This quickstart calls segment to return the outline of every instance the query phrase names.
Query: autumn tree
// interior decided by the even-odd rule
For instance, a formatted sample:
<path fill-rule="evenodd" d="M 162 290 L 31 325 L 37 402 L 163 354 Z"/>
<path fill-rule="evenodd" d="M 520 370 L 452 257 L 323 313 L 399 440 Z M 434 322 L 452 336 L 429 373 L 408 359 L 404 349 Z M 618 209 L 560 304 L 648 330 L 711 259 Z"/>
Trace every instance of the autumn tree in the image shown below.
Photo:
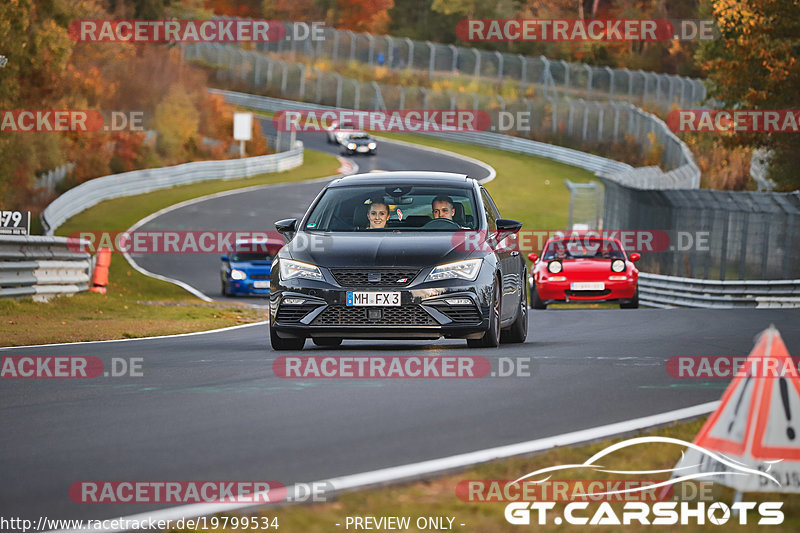
<path fill-rule="evenodd" d="M 709 96 L 721 103 L 723 107 L 756 110 L 799 109 L 800 100 L 800 2 L 793 0 L 714 0 L 710 5 L 721 34 L 721 39 L 704 43 L 699 52 L 698 57 L 708 77 Z M 736 146 L 766 147 L 774 152 L 769 175 L 784 190 L 800 189 L 800 133 L 738 133 L 724 137 L 725 144 Z"/>

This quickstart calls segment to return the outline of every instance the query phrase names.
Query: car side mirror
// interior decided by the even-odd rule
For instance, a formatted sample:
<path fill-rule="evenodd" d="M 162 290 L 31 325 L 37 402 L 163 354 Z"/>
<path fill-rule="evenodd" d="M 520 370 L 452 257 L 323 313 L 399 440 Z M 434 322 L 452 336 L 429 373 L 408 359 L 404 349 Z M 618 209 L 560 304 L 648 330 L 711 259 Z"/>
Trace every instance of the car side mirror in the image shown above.
<path fill-rule="evenodd" d="M 639 253 L 633 252 L 635 253 L 631 253 L 629 258 L 630 258 L 631 261 L 634 262 L 638 261 L 641 257 Z"/>
<path fill-rule="evenodd" d="M 287 243 L 294 238 L 294 235 L 296 231 L 297 223 L 297 219 L 284 219 L 274 223 L 277 231 L 282 234 L 284 238 Z"/>
<path fill-rule="evenodd" d="M 523 225 L 523 223 L 515 220 L 498 218 L 495 222 L 498 232 L 509 233 L 515 233 L 519 232 Z"/>
<path fill-rule="evenodd" d="M 224 255 L 220 257 L 223 262 L 228 262 L 229 260 L 229 259 L 228 255 Z"/>
<path fill-rule="evenodd" d="M 528 256 L 528 259 L 533 262 L 536 262 L 538 259 L 538 254 L 534 253 L 530 253 Z"/>

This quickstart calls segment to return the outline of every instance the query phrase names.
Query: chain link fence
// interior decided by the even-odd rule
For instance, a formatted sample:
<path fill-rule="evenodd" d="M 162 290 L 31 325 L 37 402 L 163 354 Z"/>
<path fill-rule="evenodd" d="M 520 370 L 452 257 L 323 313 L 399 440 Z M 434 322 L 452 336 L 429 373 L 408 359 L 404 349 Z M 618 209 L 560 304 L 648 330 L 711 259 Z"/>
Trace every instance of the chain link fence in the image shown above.
<path fill-rule="evenodd" d="M 518 54 L 505 53 L 404 38 L 324 28 L 320 40 L 280 41 L 257 44 L 259 51 L 302 54 L 312 59 L 325 59 L 333 61 L 353 61 L 391 69 L 427 72 L 428 78 L 455 73 L 488 80 L 518 82 L 524 89 L 533 84 L 542 88 L 544 93 L 554 97 L 569 97 L 612 101 L 624 101 L 635 105 L 652 106 L 668 111 L 673 104 L 685 109 L 699 105 L 706 98 L 706 90 L 701 80 L 682 76 L 647 72 L 641 70 L 617 69 Z M 286 23 L 287 33 L 294 35 L 294 23 Z"/>
<path fill-rule="evenodd" d="M 650 273 L 682 277 L 721 280 L 755 280 L 800 279 L 800 193 L 742 192 L 707 190 L 636 190 L 604 178 L 605 192 L 604 228 L 632 230 L 664 230 L 672 237 L 669 250 L 643 254 L 639 268 Z"/>
<path fill-rule="evenodd" d="M 651 185 L 660 188 L 671 187 L 698 188 L 700 175 L 688 147 L 675 136 L 661 119 L 626 102 L 604 102 L 566 97 L 544 96 L 507 101 L 500 96 L 463 92 L 440 91 L 427 88 L 364 82 L 294 62 L 277 60 L 257 51 L 246 51 L 237 46 L 212 43 L 186 45 L 184 52 L 186 59 L 199 61 L 217 69 L 217 76 L 227 81 L 244 85 L 273 96 L 340 108 L 380 110 L 393 109 L 451 110 L 462 109 L 487 111 L 492 116 L 492 124 L 500 125 L 499 115 L 503 112 L 506 119 L 525 115 L 530 120 L 517 123 L 515 130 L 521 136 L 535 140 L 595 150 L 614 143 L 631 142 L 638 147 L 641 157 L 654 154 L 659 159 L 660 167 L 653 167 L 649 173 Z"/>

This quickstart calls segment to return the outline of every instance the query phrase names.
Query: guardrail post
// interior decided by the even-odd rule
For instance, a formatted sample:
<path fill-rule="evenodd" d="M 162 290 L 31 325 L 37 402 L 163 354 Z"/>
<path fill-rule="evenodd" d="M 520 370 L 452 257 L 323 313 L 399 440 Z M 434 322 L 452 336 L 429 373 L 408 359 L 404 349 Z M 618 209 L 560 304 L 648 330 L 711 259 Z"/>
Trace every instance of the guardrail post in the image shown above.
<path fill-rule="evenodd" d="M 470 50 L 472 50 L 475 56 L 475 61 L 474 74 L 472 74 L 476 77 L 480 77 L 480 70 L 481 56 L 480 51 L 474 48 Z"/>
<path fill-rule="evenodd" d="M 406 67 L 407 70 L 411 70 L 413 67 L 413 59 L 414 45 L 411 39 L 406 37 L 404 39 L 408 46 L 408 59 Z"/>
<path fill-rule="evenodd" d="M 384 101 L 382 95 L 379 85 L 374 81 L 372 81 L 371 84 L 373 86 L 375 97 L 375 101 L 374 108 L 386 111 L 385 110 L 387 109 Z"/>
<path fill-rule="evenodd" d="M 573 128 L 574 108 L 574 104 L 571 98 L 567 98 L 567 102 L 569 106 L 568 119 L 568 123 L 567 132 L 569 136 L 573 137 Z"/>
<path fill-rule="evenodd" d="M 451 73 L 455 73 L 457 69 L 458 49 L 455 45 L 449 44 L 448 46 L 451 51 Z"/>
<path fill-rule="evenodd" d="M 527 58 L 521 54 L 517 54 L 518 58 L 521 62 L 520 83 L 523 84 L 527 82 Z"/>
<path fill-rule="evenodd" d="M 497 67 L 498 75 L 497 73 L 497 78 L 499 81 L 502 80 L 503 74 L 504 62 L 504 58 L 502 53 L 498 51 L 495 51 L 495 55 L 497 59 L 498 69 Z"/>
<path fill-rule="evenodd" d="M 342 104 L 342 91 L 343 79 L 341 75 L 337 73 L 331 73 L 336 77 L 337 81 L 336 96 L 336 108 L 340 108 Z"/>
<path fill-rule="evenodd" d="M 729 224 L 730 220 L 730 215 L 728 212 L 724 212 L 724 217 L 723 231 L 721 243 L 720 266 L 720 280 L 724 281 L 726 277 L 727 259 L 728 237 Z"/>
<path fill-rule="evenodd" d="M 569 64 L 564 60 L 560 60 L 560 62 L 564 68 L 564 93 L 567 97 L 570 86 L 570 71 Z"/>
<path fill-rule="evenodd" d="M 423 87 L 419 87 L 420 92 L 423 94 L 423 108 L 424 110 L 428 110 L 428 90 Z"/>
<path fill-rule="evenodd" d="M 429 48 L 429 69 L 428 67 L 429 75 L 429 79 L 432 79 L 434 70 L 435 56 L 435 45 L 429 41 L 425 41 Z"/>
<path fill-rule="evenodd" d="M 298 64 L 299 71 L 300 75 L 300 81 L 298 91 L 298 98 L 303 101 L 305 94 L 305 90 L 306 80 L 305 76 L 306 72 L 306 67 L 302 64 Z"/>
<path fill-rule="evenodd" d="M 369 43 L 368 54 L 368 65 L 373 67 L 374 57 L 374 48 L 375 38 L 369 32 L 364 34 L 367 38 Z"/>
<path fill-rule="evenodd" d="M 400 94 L 400 99 L 399 108 L 402 110 L 406 109 L 405 108 L 405 96 L 406 98 L 405 92 L 406 88 L 403 86 L 399 86 Z"/>
<path fill-rule="evenodd" d="M 335 30 L 334 30 L 333 34 L 334 34 L 332 49 L 332 61 L 335 62 L 338 60 L 339 36 L 339 32 Z"/>
<path fill-rule="evenodd" d="M 612 101 L 614 97 L 615 79 L 615 73 L 610 67 L 606 66 L 605 68 L 609 76 L 609 101 Z"/>
<path fill-rule="evenodd" d="M 587 72 L 587 98 L 591 97 L 592 86 L 593 80 L 593 70 L 591 66 L 585 63 L 584 67 L 586 68 Z"/>
<path fill-rule="evenodd" d="M 479 111 L 479 99 L 476 93 L 470 93 L 471 96 L 473 100 L 473 110 L 477 111 L 478 109 Z"/>
<path fill-rule="evenodd" d="M 583 106 L 583 113 L 582 136 L 582 140 L 586 140 L 587 136 L 588 124 L 588 120 L 589 106 L 584 99 L 578 99 L 579 103 Z"/>
<path fill-rule="evenodd" d="M 318 68 L 313 68 L 317 76 L 316 84 L 316 88 L 315 103 L 321 103 L 322 93 L 322 84 L 324 73 Z"/>
<path fill-rule="evenodd" d="M 552 132 L 554 135 L 557 131 L 557 123 L 558 117 L 557 108 L 558 106 L 557 101 L 557 97 L 546 96 L 546 99 L 551 103 L 552 123 Z"/>
<path fill-rule="evenodd" d="M 353 80 L 354 90 L 354 102 L 353 109 L 360 109 L 360 82 L 356 80 Z"/>
<path fill-rule="evenodd" d="M 451 92 L 450 97 L 450 111 L 455 111 L 456 109 L 456 101 L 455 94 L 454 96 Z"/>
<path fill-rule="evenodd" d="M 500 102 L 501 106 L 501 112 L 505 112 L 506 107 L 506 103 L 502 96 L 498 94 L 499 95 L 496 95 L 497 100 Z"/>
<path fill-rule="evenodd" d="M 349 61 L 354 61 L 355 59 L 356 36 L 355 32 L 348 30 L 344 31 L 349 34 L 350 38 L 350 42 Z"/>
<path fill-rule="evenodd" d="M 281 62 L 283 68 L 282 68 L 281 91 L 281 95 L 285 95 L 287 87 L 288 81 L 288 62 Z"/>
<path fill-rule="evenodd" d="M 394 40 L 395 39 L 388 35 L 384 36 L 387 42 L 387 63 L 386 61 L 387 68 L 393 68 L 394 51 L 395 47 Z"/>

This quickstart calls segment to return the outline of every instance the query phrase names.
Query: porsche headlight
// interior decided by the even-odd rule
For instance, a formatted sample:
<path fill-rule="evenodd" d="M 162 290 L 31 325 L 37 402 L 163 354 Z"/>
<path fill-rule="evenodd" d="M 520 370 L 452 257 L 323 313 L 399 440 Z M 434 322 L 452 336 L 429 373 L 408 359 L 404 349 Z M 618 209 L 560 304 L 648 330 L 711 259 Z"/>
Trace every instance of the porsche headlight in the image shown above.
<path fill-rule="evenodd" d="M 624 271 L 626 267 L 625 263 L 626 262 L 621 259 L 614 259 L 611 264 L 611 270 L 614 272 L 622 272 Z"/>
<path fill-rule="evenodd" d="M 374 150 L 377 146 L 378 145 L 374 142 L 370 142 L 368 145 L 368 147 L 370 150 Z"/>
<path fill-rule="evenodd" d="M 287 259 L 282 259 L 280 262 L 280 274 L 281 280 L 285 281 L 297 278 L 300 279 L 323 280 L 324 279 L 321 272 L 317 266 L 310 264 Z"/>
<path fill-rule="evenodd" d="M 347 146 L 347 148 L 351 150 L 355 150 L 357 147 L 358 146 L 354 143 L 348 143 Z"/>
<path fill-rule="evenodd" d="M 561 262 L 556 260 L 549 262 L 547 268 L 548 272 L 555 274 L 559 273 L 563 270 L 563 266 Z"/>
<path fill-rule="evenodd" d="M 441 265 L 435 267 L 427 277 L 425 281 L 436 281 L 450 279 L 461 279 L 469 281 L 473 281 L 477 278 L 483 259 L 469 259 Z"/>
<path fill-rule="evenodd" d="M 230 275 L 233 280 L 243 280 L 247 278 L 246 273 L 240 270 L 236 269 L 232 269 Z"/>

